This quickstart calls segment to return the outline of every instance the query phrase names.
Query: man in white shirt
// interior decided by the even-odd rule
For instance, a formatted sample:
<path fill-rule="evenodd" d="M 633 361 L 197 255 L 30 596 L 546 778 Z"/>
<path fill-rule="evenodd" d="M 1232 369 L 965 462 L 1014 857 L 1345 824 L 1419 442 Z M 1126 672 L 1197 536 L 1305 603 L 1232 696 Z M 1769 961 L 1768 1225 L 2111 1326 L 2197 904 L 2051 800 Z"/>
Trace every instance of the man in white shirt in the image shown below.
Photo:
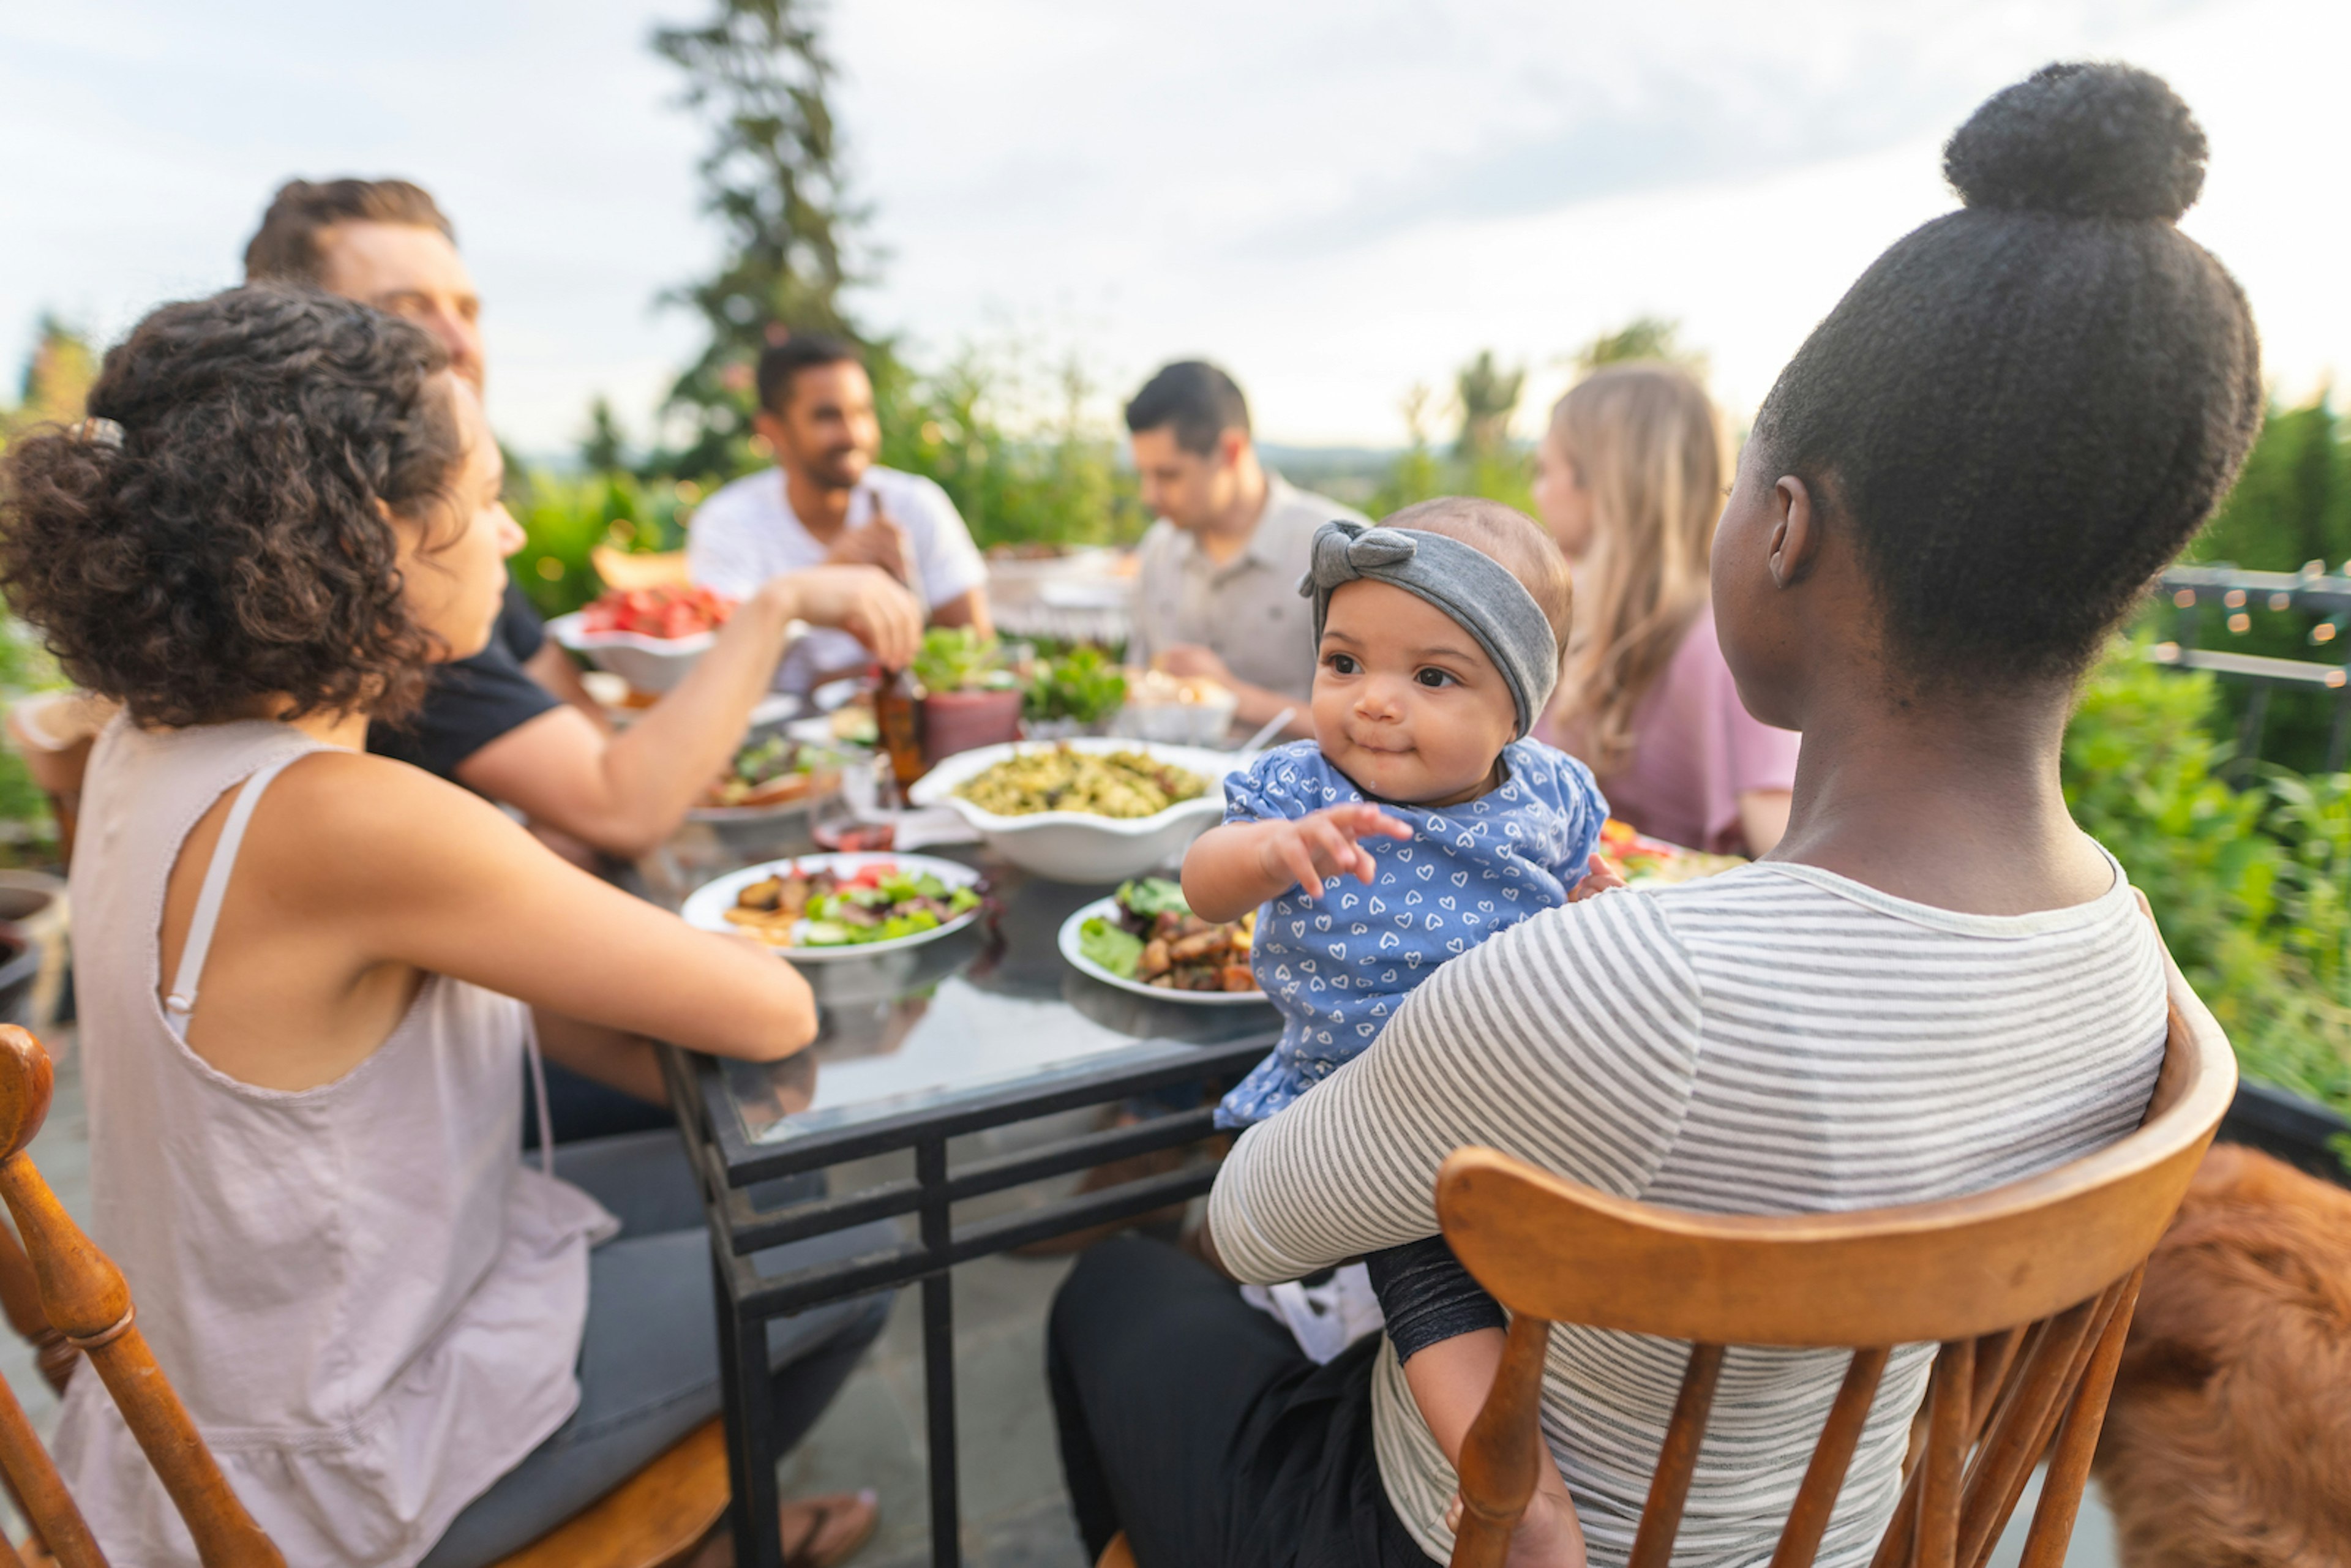
<path fill-rule="evenodd" d="M 1246 400 L 1230 375 L 1205 361 L 1182 361 L 1164 367 L 1124 410 L 1144 503 L 1159 517 L 1140 545 L 1134 627 L 1128 662 L 1218 681 L 1238 694 L 1238 724 L 1254 729 L 1290 709 L 1289 735 L 1311 735 L 1308 701 L 1317 661 L 1310 604 L 1296 594 L 1316 528 L 1333 518 L 1365 520 L 1354 509 L 1295 487 L 1262 466 L 1254 447 Z"/>
<path fill-rule="evenodd" d="M 934 625 L 973 627 L 983 637 L 992 634 L 983 561 L 953 503 L 935 482 L 875 465 L 880 438 L 870 379 L 854 345 L 821 334 L 795 334 L 764 350 L 756 371 L 760 407 L 754 426 L 777 455 L 778 467 L 738 478 L 717 491 L 695 511 L 689 527 L 688 568 L 695 582 L 737 596 L 777 575 L 822 565 L 864 564 L 878 567 L 912 589 Z M 798 642 L 777 674 L 777 686 L 799 693 L 868 665 L 873 657 L 853 636 L 820 630 Z"/>

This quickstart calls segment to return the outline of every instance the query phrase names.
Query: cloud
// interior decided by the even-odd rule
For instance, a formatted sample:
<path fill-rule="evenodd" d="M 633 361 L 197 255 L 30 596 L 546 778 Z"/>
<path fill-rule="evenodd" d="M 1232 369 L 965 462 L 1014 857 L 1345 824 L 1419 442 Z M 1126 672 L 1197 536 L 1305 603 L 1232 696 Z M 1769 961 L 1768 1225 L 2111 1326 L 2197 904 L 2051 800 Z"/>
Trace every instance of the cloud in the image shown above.
<path fill-rule="evenodd" d="M 2346 238 L 2306 164 L 2337 136 L 2329 74 L 2351 31 L 2329 0 L 1682 0 L 1646 5 L 1550 0 L 834 0 L 827 15 L 855 196 L 872 204 L 884 266 L 858 307 L 931 355 L 1008 331 L 1084 356 L 1110 402 L 1166 356 L 1204 351 L 1233 362 L 1271 435 L 1316 440 L 1392 441 L 1398 398 L 1486 346 L 1545 375 L 1561 351 L 1638 309 L 1684 317 L 1732 402 L 1749 401 L 1876 249 L 1951 201 L 1936 178 L 1935 144 L 1984 93 L 2052 57 L 2127 54 L 2173 72 L 2215 134 L 2212 193 L 2191 222 L 2245 277 L 2273 346 L 2296 376 L 2351 348 L 2351 323 L 2318 276 Z M 290 173 L 404 172 L 428 183 L 453 214 L 487 302 L 493 418 L 526 450 L 568 447 L 599 392 L 638 430 L 697 338 L 690 317 L 653 308 L 657 292 L 707 267 L 718 239 L 696 209 L 693 167 L 704 137 L 644 43 L 655 21 L 701 15 L 708 0 L 423 0 L 387 13 L 296 0 L 192 7 L 164 0 L 84 0 L 74 5 L 0 7 L 0 141 L 13 154 L 0 204 L 0 350 L 53 307 L 111 336 L 158 300 L 223 287 L 274 184 Z"/>

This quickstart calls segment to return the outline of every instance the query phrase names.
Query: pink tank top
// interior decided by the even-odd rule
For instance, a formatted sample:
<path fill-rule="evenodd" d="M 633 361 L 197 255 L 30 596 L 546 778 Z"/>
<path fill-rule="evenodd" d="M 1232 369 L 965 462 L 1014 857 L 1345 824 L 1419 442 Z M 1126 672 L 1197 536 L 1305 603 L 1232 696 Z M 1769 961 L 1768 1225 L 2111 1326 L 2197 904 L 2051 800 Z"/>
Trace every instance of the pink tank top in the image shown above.
<path fill-rule="evenodd" d="M 116 719 L 90 758 L 71 882 L 93 1199 L 90 1234 L 126 1273 L 145 1335 L 239 1497 L 292 1563 L 409 1566 L 427 1553 L 458 1511 L 561 1424 L 578 1404 L 574 1367 L 586 1315 L 589 1249 L 617 1224 L 586 1194 L 521 1163 L 517 1149 L 529 1017 L 519 1002 L 444 977 L 429 976 L 404 1017 L 371 1056 L 336 1082 L 298 1092 L 257 1088 L 220 1073 L 183 1044 L 184 1020 L 199 1006 L 203 960 L 250 810 L 281 767 L 320 747 L 291 727 L 258 721 L 150 732 Z M 57 1463 L 104 1549 L 115 1563 L 195 1564 L 193 1543 L 99 1381 L 85 1372 L 69 1384 L 55 1448 Z M 167 1004 L 161 985 L 159 936 L 167 879 L 187 833 L 224 793 L 238 788 Z"/>

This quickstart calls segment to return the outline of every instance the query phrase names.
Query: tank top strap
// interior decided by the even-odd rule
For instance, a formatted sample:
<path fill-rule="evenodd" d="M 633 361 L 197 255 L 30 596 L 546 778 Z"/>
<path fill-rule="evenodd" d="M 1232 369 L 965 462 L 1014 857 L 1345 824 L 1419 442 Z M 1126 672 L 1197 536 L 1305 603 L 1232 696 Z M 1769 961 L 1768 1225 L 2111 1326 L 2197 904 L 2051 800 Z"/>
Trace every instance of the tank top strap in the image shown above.
<path fill-rule="evenodd" d="M 303 750 L 270 760 L 250 773 L 240 785 L 209 862 L 171 988 L 164 998 L 167 1015 L 183 1039 L 197 998 L 198 987 L 233 868 L 253 813 L 263 792 L 284 768 L 309 752 Z"/>

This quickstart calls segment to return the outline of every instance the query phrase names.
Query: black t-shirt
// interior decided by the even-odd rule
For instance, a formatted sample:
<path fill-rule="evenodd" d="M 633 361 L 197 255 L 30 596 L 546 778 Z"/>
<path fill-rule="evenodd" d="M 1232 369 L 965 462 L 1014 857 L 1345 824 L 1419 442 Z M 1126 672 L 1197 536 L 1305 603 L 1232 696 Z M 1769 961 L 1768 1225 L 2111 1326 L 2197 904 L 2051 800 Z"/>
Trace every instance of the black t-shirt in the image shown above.
<path fill-rule="evenodd" d="M 406 761 L 443 777 L 454 779 L 455 768 L 483 746 L 560 705 L 560 700 L 536 681 L 522 666 L 544 646 L 546 632 L 538 613 L 517 587 L 510 583 L 488 646 L 475 656 L 441 665 L 434 673 L 421 709 L 398 728 L 381 723 L 370 725 L 369 751 Z"/>

